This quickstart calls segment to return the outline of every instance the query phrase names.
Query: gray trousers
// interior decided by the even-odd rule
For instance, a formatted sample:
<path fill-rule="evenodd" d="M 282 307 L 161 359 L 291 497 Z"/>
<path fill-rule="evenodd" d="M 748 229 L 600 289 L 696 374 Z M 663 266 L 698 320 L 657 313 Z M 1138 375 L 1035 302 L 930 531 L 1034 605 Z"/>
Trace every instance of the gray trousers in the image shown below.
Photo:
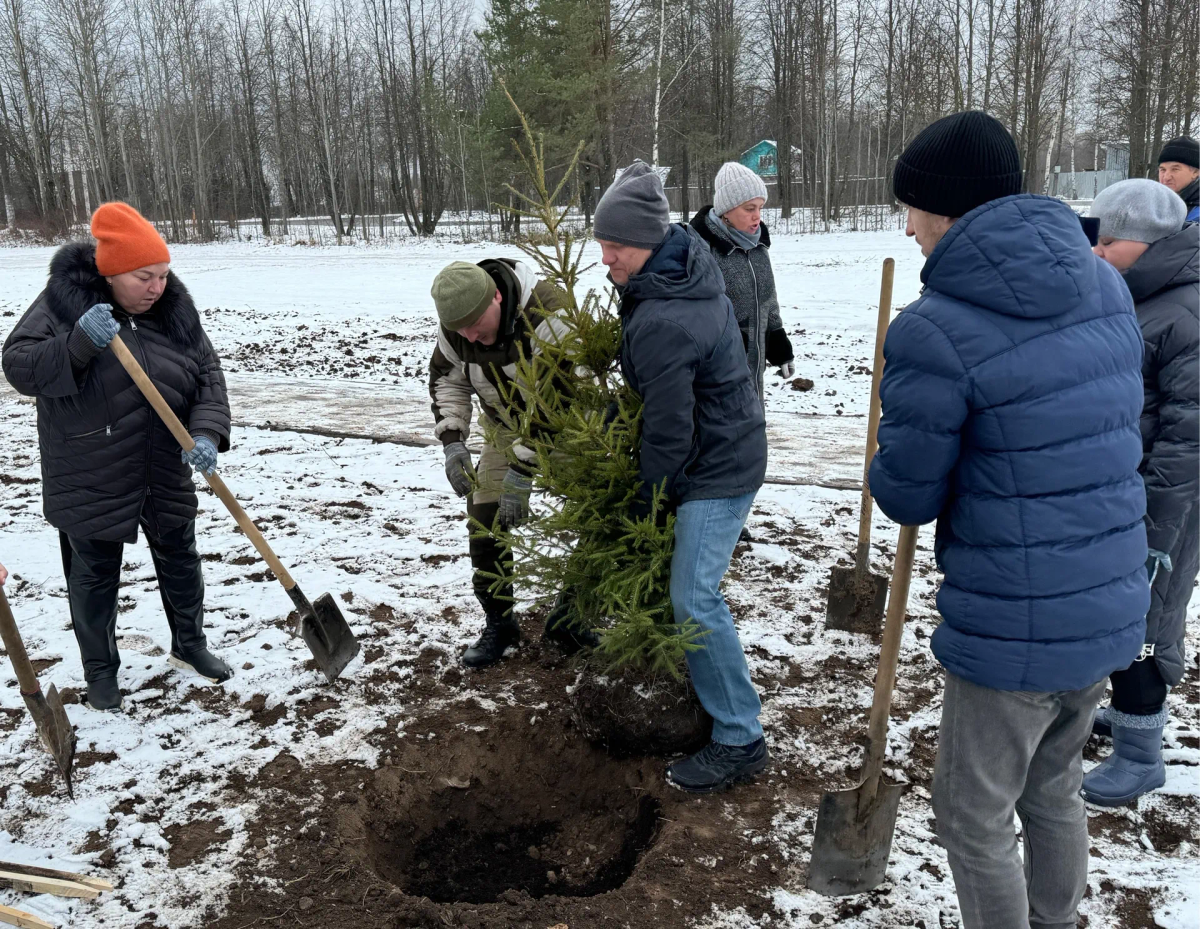
<path fill-rule="evenodd" d="M 1094 710 L 1106 687 L 1103 680 L 1081 690 L 1051 693 L 1000 691 L 979 686 L 947 672 L 932 801 L 939 839 L 947 852 L 956 887 L 964 929 L 1074 929 L 1077 924 L 1077 908 L 1085 890 L 1089 847 L 1086 812 L 1079 793 L 1082 780 L 1082 750 L 1090 732 Z M 1022 823 L 1024 863 L 1017 848 L 1014 811 Z"/>

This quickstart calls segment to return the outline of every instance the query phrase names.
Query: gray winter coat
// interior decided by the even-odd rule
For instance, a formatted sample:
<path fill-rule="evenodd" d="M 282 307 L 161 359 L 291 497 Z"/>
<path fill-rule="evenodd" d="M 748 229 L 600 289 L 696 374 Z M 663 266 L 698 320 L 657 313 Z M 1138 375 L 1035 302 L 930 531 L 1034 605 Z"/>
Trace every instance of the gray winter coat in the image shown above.
<path fill-rule="evenodd" d="M 189 466 L 182 461 L 180 447 L 111 351 L 98 352 L 80 368 L 73 365 L 67 343 L 80 317 L 95 303 L 116 304 L 108 284 L 95 268 L 95 245 L 75 241 L 60 248 L 52 258 L 48 283 L 15 327 L 2 348 L 2 367 L 7 380 L 18 392 L 36 398 L 44 513 L 51 525 L 78 539 L 132 542 L 137 538 L 139 519 L 147 495 L 154 498 L 158 520 L 163 531 L 181 527 L 195 518 L 198 503 Z M 207 434 L 222 452 L 229 448 L 230 412 L 222 370 L 187 289 L 172 272 L 161 297 L 147 312 L 134 318 L 114 308 L 122 339 L 191 434 Z"/>
<path fill-rule="evenodd" d="M 770 238 L 767 226 L 762 223 L 759 246 L 748 251 L 735 244 L 729 236 L 714 232 L 706 219 L 713 206 L 705 206 L 691 219 L 691 226 L 708 245 L 725 281 L 726 293 L 732 304 L 741 331 L 749 365 L 760 399 L 764 394 L 764 373 L 767 366 L 779 366 L 794 360 L 793 350 L 783 326 L 769 252 Z"/>
<path fill-rule="evenodd" d="M 1183 678 L 1185 615 L 1200 562 L 1200 389 L 1200 326 L 1197 309 L 1200 302 L 1200 228 L 1192 223 L 1179 232 L 1152 245 L 1124 275 L 1134 300 L 1145 346 L 1143 369 L 1145 401 L 1140 423 L 1143 442 L 1143 458 L 1139 469 L 1144 477 L 1147 501 L 1146 522 L 1149 548 L 1168 553 L 1174 566 L 1171 572 L 1160 571 L 1153 587 L 1145 641 L 1154 645 L 1158 668 L 1168 685 L 1174 686 Z"/>
<path fill-rule="evenodd" d="M 675 223 L 641 270 L 621 289 L 620 314 L 622 324 L 621 365 L 626 382 L 643 400 L 640 464 L 641 490 L 634 512 L 639 515 L 648 511 L 652 488 L 664 487 L 669 507 L 693 500 L 733 498 L 758 490 L 765 477 L 767 451 L 764 413 L 752 382 L 736 322 L 718 268 L 700 238 L 687 226 Z"/>

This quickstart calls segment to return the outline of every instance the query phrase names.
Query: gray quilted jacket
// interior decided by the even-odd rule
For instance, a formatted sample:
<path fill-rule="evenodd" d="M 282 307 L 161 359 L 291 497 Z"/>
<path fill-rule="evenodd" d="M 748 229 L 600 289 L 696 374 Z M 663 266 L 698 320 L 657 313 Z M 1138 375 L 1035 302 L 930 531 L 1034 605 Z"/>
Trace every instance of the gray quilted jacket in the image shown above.
<path fill-rule="evenodd" d="M 749 366 L 760 398 L 764 396 L 764 375 L 766 367 L 782 365 L 795 359 L 792 347 L 783 326 L 769 253 L 770 237 L 766 223 L 762 224 L 759 246 L 748 251 L 735 244 L 730 237 L 715 232 L 706 221 L 712 206 L 705 206 L 691 219 L 691 225 L 707 244 L 723 275 L 727 294 L 733 306 L 745 347 Z"/>

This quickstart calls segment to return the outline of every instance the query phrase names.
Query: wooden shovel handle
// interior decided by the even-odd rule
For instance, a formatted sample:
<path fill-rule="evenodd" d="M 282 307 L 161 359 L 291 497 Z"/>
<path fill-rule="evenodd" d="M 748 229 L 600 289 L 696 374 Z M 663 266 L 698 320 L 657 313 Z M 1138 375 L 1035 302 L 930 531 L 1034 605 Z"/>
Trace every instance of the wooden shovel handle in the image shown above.
<path fill-rule="evenodd" d="M 118 335 L 113 338 L 110 346 L 124 368 L 184 450 L 191 451 L 196 445 L 187 430 L 179 420 L 156 387 Z M 210 487 L 221 500 L 285 589 L 289 591 L 295 587 L 296 583 L 220 476 L 216 472 L 204 476 Z"/>
<path fill-rule="evenodd" d="M 33 695 L 40 692 L 40 686 L 11 611 L 3 589 L 0 587 L 0 636 L 15 670 L 22 695 Z"/>
<path fill-rule="evenodd" d="M 860 522 L 856 555 L 856 571 L 861 576 L 866 574 L 869 568 L 869 553 L 873 505 L 869 485 L 869 472 L 871 463 L 877 448 L 877 434 L 881 415 L 880 386 L 884 361 L 884 344 L 891 313 L 895 264 L 893 258 L 886 258 L 883 265 L 877 322 L 874 363 L 872 369 L 872 379 L 860 509 Z"/>
<path fill-rule="evenodd" d="M 919 526 L 902 526 L 900 532 L 891 580 L 879 663 L 869 724 L 867 754 L 864 770 L 865 795 L 874 798 L 882 770 L 886 746 L 886 737 L 907 605 Z"/>

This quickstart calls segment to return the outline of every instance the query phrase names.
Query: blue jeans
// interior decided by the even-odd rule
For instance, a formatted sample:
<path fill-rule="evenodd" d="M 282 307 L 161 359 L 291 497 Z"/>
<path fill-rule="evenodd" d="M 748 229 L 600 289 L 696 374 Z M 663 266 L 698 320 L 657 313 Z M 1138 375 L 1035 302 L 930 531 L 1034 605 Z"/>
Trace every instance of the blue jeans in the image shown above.
<path fill-rule="evenodd" d="M 689 501 L 678 507 L 675 526 L 675 547 L 671 567 L 670 594 L 677 625 L 693 620 L 705 634 L 698 643 L 703 647 L 689 653 L 687 659 L 692 681 L 701 703 L 714 720 L 713 741 L 736 746 L 751 744 L 764 736 L 758 718 L 762 706 L 751 681 L 744 653 L 720 586 L 755 497 L 754 491 L 738 497 Z"/>

